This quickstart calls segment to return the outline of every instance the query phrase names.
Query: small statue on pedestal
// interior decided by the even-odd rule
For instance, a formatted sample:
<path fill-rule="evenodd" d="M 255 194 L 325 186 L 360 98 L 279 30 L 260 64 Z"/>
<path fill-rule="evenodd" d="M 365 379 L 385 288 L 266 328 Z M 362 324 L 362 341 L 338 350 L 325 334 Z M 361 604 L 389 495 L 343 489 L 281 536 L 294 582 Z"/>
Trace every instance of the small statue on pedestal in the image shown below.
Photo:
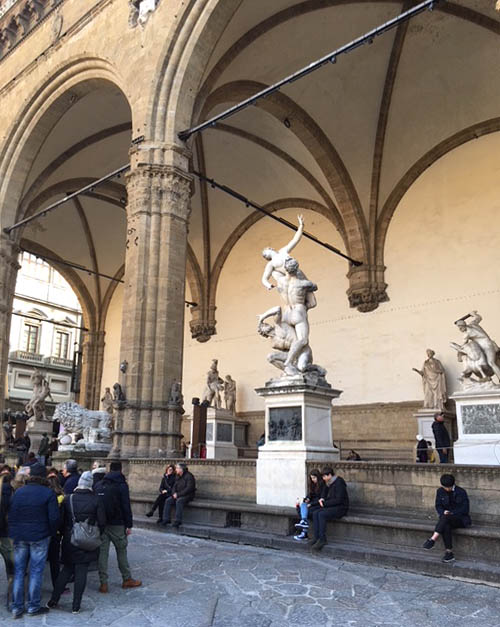
<path fill-rule="evenodd" d="M 181 383 L 178 381 L 174 381 L 171 386 L 170 394 L 169 396 L 168 405 L 182 408 L 184 402 L 183 395 L 181 389 Z"/>
<path fill-rule="evenodd" d="M 213 405 L 216 409 L 220 409 L 222 405 L 220 392 L 224 389 L 224 381 L 220 378 L 218 370 L 218 359 L 213 359 L 210 369 L 207 374 L 206 386 L 201 400 L 209 405 Z"/>
<path fill-rule="evenodd" d="M 421 375 L 424 394 L 423 408 L 443 410 L 447 400 L 447 395 L 445 373 L 443 366 L 439 360 L 434 357 L 435 353 L 432 349 L 427 349 L 427 359 L 425 360 L 421 370 L 414 368 L 411 369 Z"/>
<path fill-rule="evenodd" d="M 45 399 L 48 398 L 53 401 L 49 384 L 42 372 L 37 369 L 36 368 L 31 377 L 31 381 L 33 385 L 33 390 L 31 399 L 25 406 L 25 411 L 28 417 L 33 417 L 37 420 L 43 420 L 47 418 L 46 415 Z"/>
<path fill-rule="evenodd" d="M 104 395 L 101 399 L 103 410 L 107 412 L 111 415 L 113 415 L 113 397 L 108 386 L 107 388 L 106 386 Z"/>
<path fill-rule="evenodd" d="M 235 414 L 236 394 L 236 380 L 232 379 L 231 375 L 226 375 L 224 383 L 224 397 L 226 409 L 234 415 Z"/>

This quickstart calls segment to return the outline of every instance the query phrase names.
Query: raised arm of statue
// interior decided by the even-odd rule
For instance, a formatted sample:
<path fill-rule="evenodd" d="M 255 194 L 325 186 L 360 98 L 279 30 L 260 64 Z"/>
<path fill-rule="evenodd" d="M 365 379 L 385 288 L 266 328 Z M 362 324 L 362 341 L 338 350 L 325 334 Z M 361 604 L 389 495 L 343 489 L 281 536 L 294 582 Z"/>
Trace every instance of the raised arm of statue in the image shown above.
<path fill-rule="evenodd" d="M 416 368 L 412 368 L 412 370 L 416 372 L 421 376 L 423 377 L 424 375 L 423 371 Z"/>
<path fill-rule="evenodd" d="M 304 220 L 302 215 L 298 215 L 299 226 L 294 236 L 290 242 L 283 248 L 288 254 L 292 251 L 299 242 L 302 236 L 303 232 L 304 224 Z"/>
<path fill-rule="evenodd" d="M 475 310 L 471 312 L 470 311 L 469 315 L 472 319 L 472 323 L 475 324 L 479 324 L 482 320 L 482 316 Z"/>

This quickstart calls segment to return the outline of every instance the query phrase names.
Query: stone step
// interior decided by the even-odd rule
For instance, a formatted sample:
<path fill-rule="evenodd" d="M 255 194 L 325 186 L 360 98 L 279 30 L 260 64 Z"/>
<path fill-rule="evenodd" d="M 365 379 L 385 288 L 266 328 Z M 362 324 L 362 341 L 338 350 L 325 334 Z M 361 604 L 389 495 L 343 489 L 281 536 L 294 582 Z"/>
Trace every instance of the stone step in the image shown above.
<path fill-rule="evenodd" d="M 287 550 L 298 554 L 311 553 L 319 559 L 337 559 L 429 575 L 492 585 L 500 587 L 500 568 L 494 564 L 467 558 L 455 553 L 457 560 L 450 564 L 445 564 L 440 561 L 443 554 L 441 547 L 428 552 L 418 547 L 402 547 L 380 543 L 370 543 L 339 540 L 330 536 L 329 542 L 319 554 L 311 551 L 307 543 L 294 541 L 292 536 L 284 536 L 238 528 L 223 528 L 205 524 L 185 523 L 178 529 L 156 525 L 154 519 L 138 516 L 134 519 L 136 526 L 140 528 L 155 529 L 158 533 L 177 534 L 200 538 L 263 547 L 278 550 Z"/>

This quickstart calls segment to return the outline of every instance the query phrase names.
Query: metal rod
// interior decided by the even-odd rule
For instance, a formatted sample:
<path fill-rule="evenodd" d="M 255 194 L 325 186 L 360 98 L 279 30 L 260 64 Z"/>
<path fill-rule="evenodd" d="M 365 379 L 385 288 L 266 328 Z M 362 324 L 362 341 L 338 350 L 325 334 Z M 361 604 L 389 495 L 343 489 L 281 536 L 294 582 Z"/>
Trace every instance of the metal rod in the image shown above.
<path fill-rule="evenodd" d="M 105 278 L 112 281 L 123 283 L 124 281 L 109 275 L 95 271 L 75 263 L 59 259 L 49 257 L 27 249 L 22 247 L 19 249 L 36 257 L 52 263 L 64 265 L 81 271 L 90 274 Z"/>
<path fill-rule="evenodd" d="M 177 136 L 184 141 L 194 134 L 214 126 L 220 121 L 229 117 L 273 93 L 282 87 L 303 77 L 329 63 L 335 63 L 339 55 L 348 53 L 362 45 L 373 42 L 374 38 L 388 31 L 402 23 L 427 10 L 431 10 L 439 0 L 426 0 L 419 4 L 352 41 L 331 52 L 270 86 L 204 122 L 198 125 L 180 132 Z"/>
<path fill-rule="evenodd" d="M 271 213 L 259 205 L 225 185 L 220 184 L 213 179 L 211 179 L 196 171 L 193 171 L 193 174 L 213 187 L 218 189 L 238 200 L 248 207 L 251 207 L 264 214 L 276 221 L 297 232 L 298 228 L 292 223 Z M 304 231 L 303 236 L 349 261 L 353 266 L 361 266 L 363 263 L 348 256 L 335 247 L 327 243 L 320 240 L 316 237 L 308 232 Z"/>
<path fill-rule="evenodd" d="M 87 332 L 90 330 L 88 328 L 81 326 L 64 323 L 53 320 L 40 318 L 38 317 L 25 314 L 18 312 L 12 312 L 12 315 L 16 315 L 21 317 L 35 320 L 39 322 L 45 322 L 60 326 L 74 329 L 78 329 Z"/>
<path fill-rule="evenodd" d="M 62 199 L 57 201 L 40 211 L 20 221 L 9 227 L 3 229 L 6 234 L 10 234 L 14 230 L 38 218 L 43 217 L 49 212 L 70 200 L 88 191 L 92 190 L 97 186 L 121 174 L 130 168 L 130 163 L 121 167 L 107 175 L 89 184 L 78 190 L 67 195 Z"/>

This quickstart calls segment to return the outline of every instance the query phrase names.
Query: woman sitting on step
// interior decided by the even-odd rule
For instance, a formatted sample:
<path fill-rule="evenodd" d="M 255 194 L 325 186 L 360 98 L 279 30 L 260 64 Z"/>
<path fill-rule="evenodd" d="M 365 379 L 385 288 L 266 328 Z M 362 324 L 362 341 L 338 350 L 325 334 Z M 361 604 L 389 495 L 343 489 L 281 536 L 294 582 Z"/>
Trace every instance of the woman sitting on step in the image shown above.
<path fill-rule="evenodd" d="M 319 508 L 320 508 L 319 501 L 322 495 L 324 488 L 324 483 L 320 471 L 317 469 L 313 469 L 310 474 L 308 481 L 308 493 L 301 504 L 297 501 L 296 507 L 297 512 L 301 519 L 300 522 L 295 525 L 301 531 L 293 538 L 298 541 L 304 541 L 308 539 L 308 531 L 309 525 L 308 518 L 312 517 L 312 512 Z"/>
<path fill-rule="evenodd" d="M 166 499 L 172 495 L 172 489 L 176 479 L 175 468 L 174 466 L 170 464 L 166 468 L 165 472 L 162 478 L 159 489 L 160 494 L 155 501 L 150 511 L 146 513 L 146 516 L 151 517 L 153 516 L 156 509 L 158 508 L 159 514 L 159 518 L 156 524 L 160 524 L 162 521 L 163 510 Z"/>

